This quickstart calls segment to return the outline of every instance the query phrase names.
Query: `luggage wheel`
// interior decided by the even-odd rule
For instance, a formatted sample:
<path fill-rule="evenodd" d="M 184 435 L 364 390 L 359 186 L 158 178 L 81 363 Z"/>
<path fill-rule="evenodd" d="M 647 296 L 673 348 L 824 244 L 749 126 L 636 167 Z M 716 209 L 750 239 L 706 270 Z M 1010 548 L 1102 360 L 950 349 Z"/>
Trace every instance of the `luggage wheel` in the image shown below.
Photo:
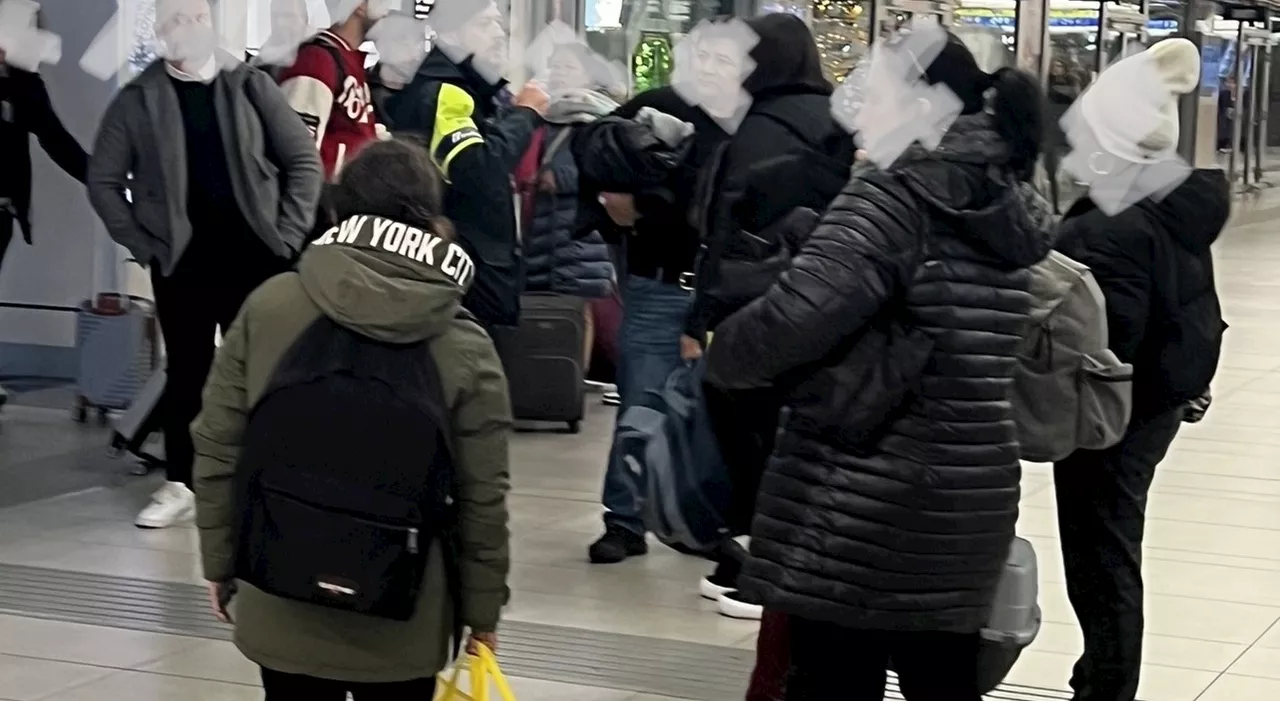
<path fill-rule="evenodd" d="M 581 431 L 581 422 L 578 420 L 568 421 L 568 427 L 569 433 L 574 434 L 579 434 Z"/>

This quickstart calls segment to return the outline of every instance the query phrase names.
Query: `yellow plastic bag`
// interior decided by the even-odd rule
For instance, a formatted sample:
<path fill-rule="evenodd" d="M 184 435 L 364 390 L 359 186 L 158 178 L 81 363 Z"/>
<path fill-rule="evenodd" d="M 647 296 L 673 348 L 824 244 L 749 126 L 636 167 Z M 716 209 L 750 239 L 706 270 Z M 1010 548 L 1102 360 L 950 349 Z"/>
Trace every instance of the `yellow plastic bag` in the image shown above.
<path fill-rule="evenodd" d="M 440 679 L 441 691 L 436 701 L 490 701 L 491 685 L 497 688 L 499 701 L 517 701 L 491 650 L 482 645 L 477 645 L 479 654 L 461 658 L 447 677 L 442 674 Z M 459 688 L 459 680 L 464 668 L 469 674 L 470 694 Z"/>

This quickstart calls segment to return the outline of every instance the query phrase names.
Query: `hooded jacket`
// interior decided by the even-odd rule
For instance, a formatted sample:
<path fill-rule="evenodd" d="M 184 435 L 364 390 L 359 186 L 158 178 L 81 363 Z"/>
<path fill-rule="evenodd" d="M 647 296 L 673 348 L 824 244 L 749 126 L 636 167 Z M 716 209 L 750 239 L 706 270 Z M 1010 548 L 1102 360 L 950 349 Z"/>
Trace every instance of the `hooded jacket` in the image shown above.
<path fill-rule="evenodd" d="M 1216 373 L 1225 329 L 1215 283 L 1211 247 L 1225 226 L 1230 213 L 1230 193 L 1225 175 L 1219 169 L 1200 169 L 1160 201 L 1149 198 L 1111 217 L 1097 208 L 1087 196 L 1080 199 L 1070 209 L 1059 226 L 1057 249 L 1090 267 L 1107 301 L 1109 345 L 1121 360 L 1134 365 L 1134 420 L 1148 418 L 1202 395 Z"/>
<path fill-rule="evenodd" d="M 0 65 L 0 153 L 5 154 L 5 166 L 0 171 L 0 200 L 8 199 L 14 211 L 8 213 L 15 219 L 27 242 L 31 243 L 30 210 L 32 178 L 29 136 L 35 135 L 46 152 L 67 174 L 81 182 L 85 181 L 88 158 L 83 148 L 67 130 L 54 110 L 44 82 L 38 74 Z M 0 232 L 0 241 L 8 242 L 7 232 Z M 0 222 L 6 212 L 0 206 Z M 0 244 L 0 260 L 5 252 Z"/>
<path fill-rule="evenodd" d="M 425 340 L 439 370 L 450 417 L 458 484 L 462 620 L 475 631 L 493 631 L 508 597 L 509 539 L 505 498 L 509 484 L 507 443 L 511 422 L 506 380 L 492 342 L 478 324 L 459 315 L 468 275 L 462 255 L 438 255 L 430 264 L 368 245 L 369 231 L 363 230 L 353 244 L 311 245 L 304 251 L 296 270 L 265 282 L 248 299 L 225 336 L 204 391 L 203 410 L 191 427 L 197 453 L 194 472 L 204 576 L 210 581 L 225 581 L 233 575 L 233 482 L 248 415 L 267 386 L 277 364 L 299 336 L 322 315 L 360 334 L 385 342 L 410 343 Z M 416 615 L 408 622 L 394 622 L 277 598 L 243 584 L 235 602 L 235 644 L 253 662 L 276 671 L 361 683 L 384 683 L 431 677 L 447 665 L 454 607 L 447 594 L 442 556 L 438 546 L 432 551 Z"/>
<path fill-rule="evenodd" d="M 519 298 L 525 281 L 511 176 L 541 119 L 529 108 L 499 108 L 496 100 L 506 83 L 491 84 L 472 67 L 469 59 L 457 64 L 437 47 L 427 55 L 410 84 L 387 100 L 386 111 L 392 130 L 417 133 L 427 140 L 432 157 L 448 183 L 445 199 L 446 215 L 457 227 L 459 240 L 477 264 L 477 277 L 464 305 L 486 325 L 515 325 L 519 318 Z"/>
<path fill-rule="evenodd" d="M 1045 257 L 1051 244 L 1045 204 L 1007 175 L 1008 151 L 984 114 L 959 117 L 934 154 L 915 147 L 887 172 L 862 165 L 770 291 L 720 324 L 708 352 L 708 380 L 729 389 L 775 385 L 789 394 L 776 447 L 762 481 L 744 586 L 760 595 L 766 609 L 863 630 L 976 633 L 986 622 L 1017 522 L 1021 467 L 1009 391 L 1031 305 L 1028 267 Z"/>
<path fill-rule="evenodd" d="M 582 125 L 603 117 L 617 108 L 617 102 L 592 90 L 573 90 L 554 94 L 547 116 L 549 122 L 538 158 L 539 172 L 548 172 L 554 185 L 553 193 L 537 189 L 534 193 L 532 222 L 523 239 L 527 269 L 526 290 L 532 292 L 551 292 L 587 298 L 607 297 L 613 290 L 614 269 L 608 246 L 598 231 L 591 229 L 580 231 L 578 225 L 579 195 L 579 172 L 571 147 L 572 133 Z"/>
<path fill-rule="evenodd" d="M 841 186 L 846 180 L 853 157 L 852 141 L 835 122 L 830 113 L 831 86 L 824 77 L 816 46 L 803 20 L 782 12 L 755 18 L 747 22 L 760 38 L 751 53 L 757 67 L 743 84 L 753 101 L 743 120 L 715 160 L 702 172 L 703 184 L 694 212 L 702 243 L 697 266 L 696 293 L 686 319 L 685 334 L 699 340 L 733 309 L 707 291 L 719 285 L 722 257 L 750 258 L 737 239 L 742 231 L 758 235 L 772 221 L 759 222 L 759 215 L 771 210 L 780 214 L 803 205 L 821 212 L 840 186 L 825 190 L 826 201 L 814 203 L 811 197 L 819 184 L 811 181 L 831 170 L 823 156 L 835 156 L 833 145 L 842 137 L 848 142 L 843 167 L 836 165 Z M 798 190 L 793 181 L 775 180 L 770 187 L 761 187 L 761 166 L 794 155 L 809 156 L 814 174 L 805 173 L 805 187 Z"/>

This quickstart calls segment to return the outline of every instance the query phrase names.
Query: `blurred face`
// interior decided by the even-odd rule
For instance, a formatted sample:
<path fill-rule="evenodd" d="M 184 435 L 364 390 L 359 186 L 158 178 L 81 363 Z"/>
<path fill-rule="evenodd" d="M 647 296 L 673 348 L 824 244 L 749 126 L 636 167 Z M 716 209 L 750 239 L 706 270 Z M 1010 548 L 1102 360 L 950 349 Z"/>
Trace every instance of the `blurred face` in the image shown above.
<path fill-rule="evenodd" d="M 552 90 L 578 89 L 591 87 L 592 80 L 580 57 L 572 50 L 562 49 L 554 52 L 548 63 L 548 87 Z"/>
<path fill-rule="evenodd" d="M 272 33 L 288 38 L 301 38 L 307 33 L 309 22 L 309 14 L 305 0 L 275 0 L 271 7 L 271 21 Z"/>
<path fill-rule="evenodd" d="M 728 37 L 706 37 L 697 42 L 694 48 L 692 75 L 695 89 L 698 93 L 702 104 L 710 109 L 733 110 L 744 76 L 745 57 L 738 44 Z"/>
<path fill-rule="evenodd" d="M 467 55 L 474 56 L 473 62 L 496 75 L 505 72 L 507 60 L 507 47 L 508 37 L 503 21 L 503 16 L 495 3 L 490 3 L 487 8 L 470 19 L 451 39 L 451 43 L 464 50 Z"/>
<path fill-rule="evenodd" d="M 156 36 L 162 41 L 164 58 L 172 63 L 185 65 L 189 67 L 197 67 L 212 58 L 217 45 L 217 40 L 213 27 L 212 13 L 208 0 L 162 0 L 157 6 Z"/>

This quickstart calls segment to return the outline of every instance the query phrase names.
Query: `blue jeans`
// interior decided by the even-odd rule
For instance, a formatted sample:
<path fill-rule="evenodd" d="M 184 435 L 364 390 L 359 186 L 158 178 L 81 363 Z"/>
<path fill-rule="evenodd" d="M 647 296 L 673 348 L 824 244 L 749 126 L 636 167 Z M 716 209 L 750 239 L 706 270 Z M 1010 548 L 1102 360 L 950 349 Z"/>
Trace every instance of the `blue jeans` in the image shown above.
<path fill-rule="evenodd" d="M 619 418 L 651 389 L 660 389 L 672 371 L 681 365 L 680 340 L 692 295 L 679 286 L 644 277 L 628 276 L 622 286 L 623 314 L 619 337 L 619 360 L 616 374 L 621 403 L 618 409 Z M 620 525 L 637 534 L 645 533 L 634 482 L 627 474 L 627 467 L 619 457 L 616 442 L 610 453 L 603 493 L 606 525 Z"/>

